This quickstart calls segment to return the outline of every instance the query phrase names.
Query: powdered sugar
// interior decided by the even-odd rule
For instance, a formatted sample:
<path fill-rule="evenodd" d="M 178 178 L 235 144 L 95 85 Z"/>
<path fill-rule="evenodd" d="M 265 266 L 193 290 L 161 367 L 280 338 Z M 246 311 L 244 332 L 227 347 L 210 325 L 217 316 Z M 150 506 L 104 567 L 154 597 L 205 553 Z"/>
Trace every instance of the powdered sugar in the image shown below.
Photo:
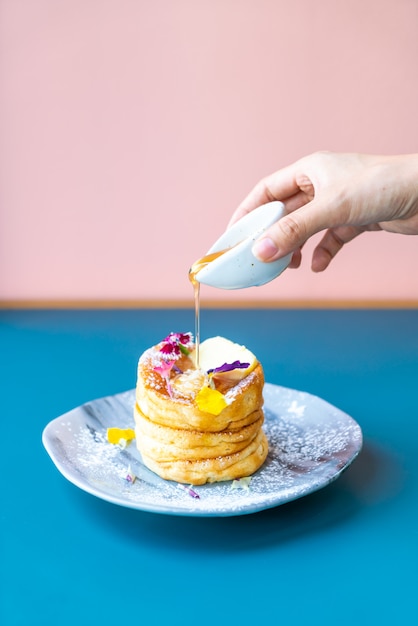
<path fill-rule="evenodd" d="M 193 488 L 200 498 L 195 498 L 172 482 L 161 479 L 144 466 L 134 441 L 124 449 L 108 443 L 106 439 L 106 428 L 113 426 L 128 428 L 133 426 L 132 414 L 135 398 L 134 390 L 88 403 L 51 422 L 44 431 L 43 440 L 46 448 L 58 468 L 66 478 L 81 488 L 99 497 L 123 506 L 157 512 L 185 515 L 234 515 L 253 512 L 281 504 L 316 490 L 334 480 L 359 452 L 362 442 L 361 430 L 354 420 L 323 400 L 309 394 L 266 383 L 264 391 L 265 401 L 265 430 L 269 443 L 269 455 L 261 469 L 253 475 L 249 489 L 232 489 L 232 482 L 210 484 Z M 128 467 L 137 478 L 134 482 L 126 482 Z"/>

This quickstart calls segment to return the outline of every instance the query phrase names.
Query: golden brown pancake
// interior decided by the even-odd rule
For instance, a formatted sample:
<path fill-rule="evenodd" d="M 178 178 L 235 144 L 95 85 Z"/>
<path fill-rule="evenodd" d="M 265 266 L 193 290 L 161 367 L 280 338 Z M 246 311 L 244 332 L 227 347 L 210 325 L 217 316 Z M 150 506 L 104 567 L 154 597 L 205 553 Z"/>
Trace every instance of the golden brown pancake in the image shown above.
<path fill-rule="evenodd" d="M 159 461 L 143 455 L 143 461 L 149 468 L 163 478 L 174 481 L 196 485 L 237 479 L 249 476 L 259 469 L 267 457 L 268 449 L 268 442 L 262 429 L 254 442 L 243 451 L 230 455 L 221 456 L 214 459 Z"/>
<path fill-rule="evenodd" d="M 268 444 L 262 429 L 264 417 L 262 408 L 264 377 L 261 364 L 257 362 L 252 370 L 240 380 L 226 373 L 208 378 L 207 374 L 195 368 L 192 352 L 188 357 L 182 354 L 168 374 L 161 374 L 159 368 L 164 361 L 159 344 L 145 352 L 139 359 L 134 416 L 136 425 L 136 441 L 144 463 L 150 469 L 165 479 L 196 485 L 239 478 L 253 474 L 264 463 L 268 450 Z M 227 405 L 217 414 L 200 409 L 197 403 L 197 395 L 206 384 L 222 393 Z"/>
<path fill-rule="evenodd" d="M 172 428 L 153 423 L 144 416 L 136 406 L 135 411 L 136 430 L 136 438 L 141 441 L 141 449 L 142 453 L 160 460 L 197 459 L 212 458 L 237 452 L 245 448 L 257 435 L 262 425 L 264 419 L 263 412 L 259 410 L 254 412 L 254 421 L 250 424 L 241 428 L 221 431 L 215 433 L 206 431 L 179 429 Z"/>
<path fill-rule="evenodd" d="M 149 349 L 141 358 L 138 365 L 138 374 L 136 390 L 136 401 L 141 412 L 154 422 L 171 427 L 216 432 L 229 428 L 242 426 L 251 423 L 246 418 L 254 412 L 262 408 L 263 404 L 262 392 L 264 384 L 264 376 L 262 368 L 259 362 L 251 373 L 241 381 L 229 383 L 225 380 L 220 381 L 217 387 L 231 404 L 224 409 L 220 415 L 215 415 L 200 411 L 195 402 L 195 398 L 197 393 L 203 385 L 203 375 L 196 371 L 190 359 L 182 359 L 179 363 L 179 367 L 189 366 L 184 379 L 189 371 L 189 387 L 184 384 L 177 390 L 174 375 L 172 385 L 175 395 L 170 398 L 166 383 L 162 376 L 153 369 L 155 354 L 155 349 Z M 191 379 L 197 383 L 193 386 Z"/>

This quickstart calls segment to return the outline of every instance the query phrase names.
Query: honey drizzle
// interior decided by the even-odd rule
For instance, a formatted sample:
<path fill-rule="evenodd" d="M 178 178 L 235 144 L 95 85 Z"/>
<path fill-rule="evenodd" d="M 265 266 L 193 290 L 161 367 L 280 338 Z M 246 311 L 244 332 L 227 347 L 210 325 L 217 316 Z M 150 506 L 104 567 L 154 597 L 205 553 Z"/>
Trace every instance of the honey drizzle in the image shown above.
<path fill-rule="evenodd" d="M 196 274 L 212 261 L 224 254 L 228 250 L 221 250 L 204 256 L 193 264 L 189 272 L 189 279 L 192 284 L 194 292 L 195 323 L 195 365 L 196 369 L 199 369 L 199 358 L 200 336 L 200 283 L 196 278 Z"/>
<path fill-rule="evenodd" d="M 199 369 L 199 359 L 200 337 L 200 284 L 195 278 L 192 282 L 194 293 L 195 320 L 195 365 L 196 369 Z"/>

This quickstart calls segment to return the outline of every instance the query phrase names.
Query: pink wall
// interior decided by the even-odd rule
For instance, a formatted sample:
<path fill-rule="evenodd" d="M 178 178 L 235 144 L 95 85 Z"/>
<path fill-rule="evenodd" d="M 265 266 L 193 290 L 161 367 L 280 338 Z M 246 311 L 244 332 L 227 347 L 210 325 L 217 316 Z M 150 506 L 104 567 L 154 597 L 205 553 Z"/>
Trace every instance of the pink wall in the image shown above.
<path fill-rule="evenodd" d="M 192 300 L 187 274 L 189 266 L 221 234 L 234 208 L 260 177 L 311 151 L 322 149 L 384 153 L 418 152 L 418 1 L 412 0 L 55 0 L 0 0 L 0 300 L 87 299 Z M 289 270 L 271 285 L 247 291 L 229 292 L 205 289 L 202 295 L 209 298 L 279 300 L 418 299 L 418 239 L 372 232 L 350 244 L 323 275 L 311 274 L 307 257 L 301 270 Z"/>

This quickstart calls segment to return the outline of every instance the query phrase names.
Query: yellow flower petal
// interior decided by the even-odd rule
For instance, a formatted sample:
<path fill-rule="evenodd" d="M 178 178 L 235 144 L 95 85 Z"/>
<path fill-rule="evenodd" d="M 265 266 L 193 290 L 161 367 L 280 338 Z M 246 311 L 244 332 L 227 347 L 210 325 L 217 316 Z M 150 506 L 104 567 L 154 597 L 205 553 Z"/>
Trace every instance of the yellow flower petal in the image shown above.
<path fill-rule="evenodd" d="M 223 394 L 217 390 L 206 386 L 204 386 L 198 393 L 196 397 L 196 402 L 200 410 L 206 412 L 210 413 L 214 415 L 219 415 L 222 411 L 228 404 Z"/>
<path fill-rule="evenodd" d="M 107 429 L 107 439 L 109 443 L 114 444 L 119 444 L 123 439 L 125 442 L 129 442 L 135 438 L 135 431 L 132 429 L 123 429 L 112 427 Z"/>

